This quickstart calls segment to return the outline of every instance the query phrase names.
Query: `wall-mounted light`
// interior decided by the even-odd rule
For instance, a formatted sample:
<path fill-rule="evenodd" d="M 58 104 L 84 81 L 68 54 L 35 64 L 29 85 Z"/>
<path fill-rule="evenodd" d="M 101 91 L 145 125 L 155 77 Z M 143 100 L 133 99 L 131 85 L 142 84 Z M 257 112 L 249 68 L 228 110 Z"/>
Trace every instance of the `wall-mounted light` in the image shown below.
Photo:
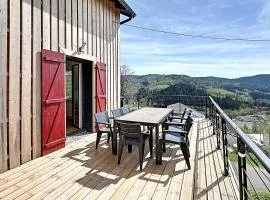
<path fill-rule="evenodd" d="M 84 51 L 84 47 L 88 44 L 85 42 L 82 43 L 84 44 L 80 45 L 82 46 L 78 48 L 78 52 L 79 52 L 83 53 Z"/>

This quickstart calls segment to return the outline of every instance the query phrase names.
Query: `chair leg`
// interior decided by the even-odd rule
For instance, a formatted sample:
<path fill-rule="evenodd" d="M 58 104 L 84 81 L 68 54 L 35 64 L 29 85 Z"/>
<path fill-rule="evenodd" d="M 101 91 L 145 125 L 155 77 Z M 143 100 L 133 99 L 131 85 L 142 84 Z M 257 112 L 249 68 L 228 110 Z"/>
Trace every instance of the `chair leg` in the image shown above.
<path fill-rule="evenodd" d="M 165 154 L 166 150 L 166 146 L 165 139 L 165 134 L 163 132 L 162 141 L 162 145 L 163 151 Z"/>
<path fill-rule="evenodd" d="M 131 153 L 132 151 L 132 145 L 128 145 L 128 153 Z"/>
<path fill-rule="evenodd" d="M 180 143 L 180 147 L 182 151 L 184 157 L 187 165 L 189 170 L 190 169 L 191 169 L 189 158 L 188 152 L 189 152 L 187 145 L 184 143 Z"/>
<path fill-rule="evenodd" d="M 119 142 L 118 155 L 118 164 L 120 164 L 122 154 L 124 146 L 124 144 L 122 140 L 120 138 Z"/>
<path fill-rule="evenodd" d="M 150 130 L 149 142 L 150 154 L 151 159 L 153 156 L 153 132 L 151 128 Z"/>
<path fill-rule="evenodd" d="M 140 168 L 140 172 L 142 170 L 143 158 L 143 149 L 144 143 L 143 143 L 139 145 L 139 158 Z"/>
<path fill-rule="evenodd" d="M 162 143 L 163 151 L 165 154 L 166 150 L 166 146 L 165 139 L 165 134 L 163 131 L 162 136 Z M 163 125 L 166 130 L 167 128 L 169 127 L 164 125 Z"/>
<path fill-rule="evenodd" d="M 101 132 L 97 132 L 96 146 L 96 150 L 97 149 L 101 138 L 102 134 Z"/>
<path fill-rule="evenodd" d="M 107 143 L 109 143 L 111 135 L 111 133 L 108 133 L 107 138 Z"/>

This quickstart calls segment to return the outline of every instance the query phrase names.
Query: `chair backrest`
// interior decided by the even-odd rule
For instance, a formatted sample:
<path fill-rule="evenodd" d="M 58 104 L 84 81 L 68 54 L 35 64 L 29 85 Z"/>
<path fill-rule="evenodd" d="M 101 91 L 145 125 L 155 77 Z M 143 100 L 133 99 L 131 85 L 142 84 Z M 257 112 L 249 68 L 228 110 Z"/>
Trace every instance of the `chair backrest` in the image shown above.
<path fill-rule="evenodd" d="M 139 123 L 127 123 L 117 122 L 117 125 L 119 132 L 120 135 L 132 137 L 133 136 L 137 136 L 138 138 L 141 134 L 141 127 Z"/>
<path fill-rule="evenodd" d="M 187 109 L 185 108 L 182 114 L 181 119 L 182 117 L 181 122 L 182 122 L 185 116 Z"/>
<path fill-rule="evenodd" d="M 193 119 L 190 117 L 192 116 L 188 116 L 185 123 L 186 125 L 186 129 L 187 133 L 189 133 L 191 128 L 193 124 Z"/>
<path fill-rule="evenodd" d="M 129 106 L 128 105 L 124 105 L 121 109 L 122 109 L 122 113 L 125 114 L 129 114 L 127 113 L 131 112 L 131 110 Z"/>
<path fill-rule="evenodd" d="M 113 117 L 118 117 L 123 115 L 122 109 L 120 108 L 112 110 L 111 111 Z"/>
<path fill-rule="evenodd" d="M 109 119 L 108 112 L 106 111 L 104 112 L 95 113 L 96 122 L 99 123 L 109 123 Z"/>

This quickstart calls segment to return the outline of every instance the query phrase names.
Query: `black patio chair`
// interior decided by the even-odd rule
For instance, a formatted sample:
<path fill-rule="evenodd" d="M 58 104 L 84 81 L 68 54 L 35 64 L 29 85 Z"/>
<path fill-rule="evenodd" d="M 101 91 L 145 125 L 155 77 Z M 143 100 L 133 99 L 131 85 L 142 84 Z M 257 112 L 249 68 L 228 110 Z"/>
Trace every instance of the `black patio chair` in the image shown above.
<path fill-rule="evenodd" d="M 172 116 L 169 117 L 170 121 L 176 120 L 182 122 L 184 121 L 182 120 L 186 120 L 185 116 L 187 112 L 187 111 L 186 107 L 183 112 L 184 113 L 177 113 L 173 112 Z"/>
<path fill-rule="evenodd" d="M 152 132 L 146 131 L 142 132 L 141 129 L 141 125 L 138 123 L 124 123 L 118 122 L 117 125 L 119 132 L 119 137 L 118 160 L 118 164 L 120 164 L 122 154 L 124 146 L 127 145 L 135 145 L 139 147 L 139 156 L 140 166 L 140 170 L 142 170 L 143 159 L 144 155 L 145 144 L 146 140 L 149 140 L 150 155 L 152 158 L 153 150 L 153 137 Z"/>
<path fill-rule="evenodd" d="M 125 106 L 121 107 L 122 111 L 123 114 L 127 114 L 131 112 L 131 110 L 129 106 L 127 105 L 123 105 Z"/>
<path fill-rule="evenodd" d="M 115 118 L 123 115 L 123 112 L 121 108 L 116 109 L 112 110 L 111 109 L 112 117 Z"/>
<path fill-rule="evenodd" d="M 113 134 L 113 129 L 109 119 L 108 112 L 98 112 L 100 113 L 95 113 L 96 123 L 97 136 L 96 143 L 96 149 L 97 149 L 101 138 L 103 133 L 107 133 L 108 135 L 107 139 L 107 143 L 109 143 L 111 135 Z"/>
<path fill-rule="evenodd" d="M 165 128 L 163 131 L 162 138 L 159 139 L 162 140 L 162 144 L 163 152 L 165 152 L 165 148 L 166 142 L 177 144 L 179 144 L 181 149 L 187 165 L 189 170 L 191 168 L 189 159 L 190 155 L 189 146 L 189 138 L 188 136 L 192 126 L 193 122 L 193 120 L 189 114 L 185 123 L 177 122 L 166 122 L 165 124 Z M 160 154 L 162 152 L 161 148 L 160 150 Z"/>

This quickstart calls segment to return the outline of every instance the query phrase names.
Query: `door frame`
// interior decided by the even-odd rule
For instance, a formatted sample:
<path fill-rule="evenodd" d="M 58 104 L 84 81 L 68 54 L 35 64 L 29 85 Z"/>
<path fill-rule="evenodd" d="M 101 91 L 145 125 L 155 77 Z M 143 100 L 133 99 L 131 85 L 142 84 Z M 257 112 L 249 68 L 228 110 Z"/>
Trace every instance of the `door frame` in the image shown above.
<path fill-rule="evenodd" d="M 92 63 L 92 88 L 92 109 L 93 107 L 92 115 L 92 119 L 94 119 L 94 116 L 96 108 L 95 100 L 96 94 L 96 81 L 95 83 L 96 78 L 95 67 L 98 60 L 97 58 L 80 52 L 72 51 L 68 49 L 62 48 L 60 48 L 60 52 L 64 53 L 67 56 L 89 61 Z M 91 132 L 95 132 L 95 125 L 93 122 L 92 125 Z"/>

